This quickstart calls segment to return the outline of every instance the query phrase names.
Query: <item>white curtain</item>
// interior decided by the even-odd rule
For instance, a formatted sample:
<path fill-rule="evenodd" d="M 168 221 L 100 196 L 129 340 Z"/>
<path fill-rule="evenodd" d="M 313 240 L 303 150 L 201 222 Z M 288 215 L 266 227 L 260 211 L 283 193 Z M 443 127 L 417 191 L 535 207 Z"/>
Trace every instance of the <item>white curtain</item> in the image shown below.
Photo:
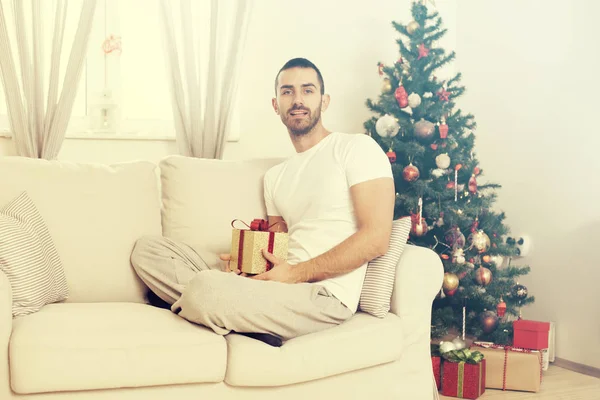
<path fill-rule="evenodd" d="M 173 0 L 161 0 L 161 17 L 163 24 L 174 120 L 179 151 L 182 155 L 202 158 L 221 159 L 223 155 L 225 140 L 230 129 L 242 58 L 253 0 L 211 0 L 210 5 L 207 1 Z"/>
<path fill-rule="evenodd" d="M 53 19 L 43 14 L 44 0 L 12 0 L 12 15 L 7 14 L 0 1 L 0 65 L 9 119 L 17 154 L 26 157 L 52 159 L 56 158 L 62 145 L 71 114 L 84 62 L 96 4 L 96 0 L 83 0 L 79 16 L 79 22 L 72 44 L 64 78 L 61 85 L 59 74 L 67 11 L 67 2 L 63 0 L 56 0 Z M 48 88 L 44 85 L 44 45 L 47 33 L 43 28 L 47 21 L 52 21 L 52 44 L 50 54 L 50 66 Z M 20 70 L 20 81 L 11 47 L 7 22 L 10 17 L 15 26 L 16 48 L 18 52 Z M 26 18 L 26 9 L 31 12 L 30 19 Z"/>

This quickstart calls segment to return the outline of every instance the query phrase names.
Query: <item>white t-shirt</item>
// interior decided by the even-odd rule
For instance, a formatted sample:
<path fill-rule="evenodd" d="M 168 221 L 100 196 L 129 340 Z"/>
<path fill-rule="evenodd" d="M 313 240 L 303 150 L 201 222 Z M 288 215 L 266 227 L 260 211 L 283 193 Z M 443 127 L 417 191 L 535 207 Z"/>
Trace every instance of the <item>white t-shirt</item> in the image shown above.
<path fill-rule="evenodd" d="M 355 184 L 382 177 L 393 177 L 389 159 L 378 144 L 369 136 L 362 134 L 349 134 L 334 132 L 325 137 L 313 147 L 292 157 L 268 170 L 264 179 L 264 195 L 268 216 L 281 216 L 288 225 L 289 241 L 288 263 L 294 265 L 314 258 L 328 251 L 358 231 L 349 188 Z M 367 265 L 367 263 L 352 272 L 319 282 L 354 313 L 357 309 Z"/>

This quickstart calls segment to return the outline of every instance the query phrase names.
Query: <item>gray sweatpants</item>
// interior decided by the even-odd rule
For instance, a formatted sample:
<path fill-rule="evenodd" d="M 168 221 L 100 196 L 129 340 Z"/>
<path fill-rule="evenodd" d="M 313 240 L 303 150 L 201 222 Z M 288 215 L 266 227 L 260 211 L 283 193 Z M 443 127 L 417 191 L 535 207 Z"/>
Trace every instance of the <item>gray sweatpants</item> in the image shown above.
<path fill-rule="evenodd" d="M 267 333 L 280 337 L 284 340 L 333 327 L 349 319 L 354 314 L 323 286 L 311 283 L 289 284 L 271 281 L 261 281 L 222 271 L 224 264 L 217 255 L 195 249 L 185 244 L 160 236 L 147 236 L 137 241 L 131 256 L 132 265 L 139 276 L 156 295 L 171 305 L 171 310 L 189 321 L 206 326 L 218 334 L 225 335 L 232 331 L 254 333 Z"/>

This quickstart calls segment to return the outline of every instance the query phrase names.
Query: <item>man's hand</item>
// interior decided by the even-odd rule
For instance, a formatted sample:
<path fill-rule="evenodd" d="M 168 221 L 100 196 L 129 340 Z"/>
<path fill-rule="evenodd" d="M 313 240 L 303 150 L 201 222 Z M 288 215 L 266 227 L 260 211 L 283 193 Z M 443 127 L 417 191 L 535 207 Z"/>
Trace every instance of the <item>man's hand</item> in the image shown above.
<path fill-rule="evenodd" d="M 226 262 L 224 270 L 224 272 L 232 272 L 238 275 L 243 276 L 247 276 L 247 274 L 246 273 L 242 273 L 239 269 L 236 268 L 232 271 L 230 267 L 230 262 L 231 258 L 230 254 L 220 254 L 219 257 L 221 260 Z"/>
<path fill-rule="evenodd" d="M 263 273 L 251 277 L 251 279 L 276 281 L 284 283 L 300 283 L 301 280 L 297 273 L 298 271 L 291 265 L 279 259 L 265 249 L 262 250 L 263 255 L 269 262 L 273 263 L 273 268 Z"/>

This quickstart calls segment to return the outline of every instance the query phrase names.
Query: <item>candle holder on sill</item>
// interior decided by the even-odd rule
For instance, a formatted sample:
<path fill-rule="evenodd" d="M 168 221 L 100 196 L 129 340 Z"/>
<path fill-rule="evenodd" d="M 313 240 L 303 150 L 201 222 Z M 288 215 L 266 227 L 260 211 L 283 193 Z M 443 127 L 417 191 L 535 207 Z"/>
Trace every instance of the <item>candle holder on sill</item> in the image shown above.
<path fill-rule="evenodd" d="M 118 127 L 118 106 L 112 97 L 112 91 L 109 89 L 105 89 L 96 96 L 93 99 L 89 107 L 89 127 L 92 132 L 107 133 L 117 133 Z"/>

